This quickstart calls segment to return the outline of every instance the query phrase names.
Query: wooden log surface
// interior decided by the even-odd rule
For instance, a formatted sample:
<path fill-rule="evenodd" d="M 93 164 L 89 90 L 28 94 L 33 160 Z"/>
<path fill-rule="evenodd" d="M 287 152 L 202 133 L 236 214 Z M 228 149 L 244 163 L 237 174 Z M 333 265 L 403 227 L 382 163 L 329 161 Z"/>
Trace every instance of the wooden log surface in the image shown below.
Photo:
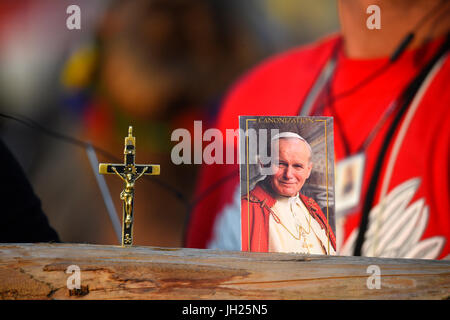
<path fill-rule="evenodd" d="M 287 254 L 234 252 L 191 249 L 175 249 L 137 246 L 129 248 L 114 246 L 79 244 L 0 244 L 0 298 L 5 299 L 258 299 L 450 299 L 450 261 L 420 260 Z M 76 291 L 67 289 L 67 279 L 72 275 L 65 272 L 70 265 L 78 265 L 81 271 L 81 289 Z M 373 275 L 366 270 L 371 265 L 378 265 L 381 272 L 381 289 L 369 289 L 367 285 L 368 277 Z"/>

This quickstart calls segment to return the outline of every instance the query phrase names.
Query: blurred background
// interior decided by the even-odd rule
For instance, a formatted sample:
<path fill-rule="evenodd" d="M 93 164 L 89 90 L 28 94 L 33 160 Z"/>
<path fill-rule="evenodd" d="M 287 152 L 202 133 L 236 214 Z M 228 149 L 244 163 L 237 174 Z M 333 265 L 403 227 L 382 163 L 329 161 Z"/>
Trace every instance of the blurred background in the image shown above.
<path fill-rule="evenodd" d="M 247 70 L 271 55 L 313 41 L 339 29 L 335 0 L 310 1 L 304 0 L 139 0 L 114 1 L 110 0 L 61 1 L 47 0 L 1 0 L 0 5 L 0 113 L 28 118 L 52 131 L 86 141 L 122 159 L 124 138 L 129 125 L 133 125 L 137 143 L 136 163 L 161 164 L 161 175 L 137 181 L 135 200 L 135 245 L 178 247 L 182 245 L 183 232 L 197 176 L 198 165 L 173 165 L 170 159 L 170 151 L 174 144 L 170 140 L 171 132 L 177 128 L 193 129 L 193 120 L 202 120 L 205 127 L 213 124 L 223 98 L 232 83 Z M 55 138 L 11 120 L 0 117 L 0 135 L 21 164 L 41 201 L 50 223 L 64 242 L 103 244 L 119 244 L 85 149 Z M 123 183 L 118 177 L 106 176 L 106 181 L 117 212 L 121 217 L 121 202 L 119 196 Z M 81 8 L 81 30 L 70 30 L 66 27 L 67 7 L 75 3 Z M 98 161 L 115 162 L 110 157 L 97 153 Z"/>

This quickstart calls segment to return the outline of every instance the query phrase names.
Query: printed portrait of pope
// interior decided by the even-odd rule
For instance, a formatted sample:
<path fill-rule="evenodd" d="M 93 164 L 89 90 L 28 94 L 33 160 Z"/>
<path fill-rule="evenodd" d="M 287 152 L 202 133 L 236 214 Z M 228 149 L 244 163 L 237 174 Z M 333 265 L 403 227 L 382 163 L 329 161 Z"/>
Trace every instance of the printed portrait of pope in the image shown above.
<path fill-rule="evenodd" d="M 311 146 L 304 138 L 294 132 L 283 132 L 272 138 L 271 144 L 278 143 L 278 150 L 275 154 L 271 169 L 271 173 L 256 183 L 255 187 L 241 198 L 242 251 L 265 252 L 286 252 L 316 254 L 335 254 L 336 249 L 335 236 L 326 217 L 317 203 L 311 198 L 305 196 L 301 192 L 306 180 L 310 177 L 313 166 Z"/>

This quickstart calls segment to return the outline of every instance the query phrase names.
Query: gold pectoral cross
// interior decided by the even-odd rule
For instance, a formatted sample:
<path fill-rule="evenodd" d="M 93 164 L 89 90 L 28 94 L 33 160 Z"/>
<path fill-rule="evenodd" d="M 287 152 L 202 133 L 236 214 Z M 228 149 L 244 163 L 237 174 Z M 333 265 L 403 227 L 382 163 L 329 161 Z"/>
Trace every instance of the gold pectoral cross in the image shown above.
<path fill-rule="evenodd" d="M 136 139 L 132 134 L 132 128 L 130 125 L 127 138 L 125 136 L 124 160 L 124 164 L 117 164 L 99 163 L 99 174 L 114 174 L 120 177 L 125 182 L 125 187 L 120 194 L 120 198 L 123 203 L 122 243 L 122 246 L 131 246 L 133 243 L 133 218 L 134 192 L 135 182 L 143 175 L 160 175 L 160 165 L 139 165 L 135 164 Z"/>

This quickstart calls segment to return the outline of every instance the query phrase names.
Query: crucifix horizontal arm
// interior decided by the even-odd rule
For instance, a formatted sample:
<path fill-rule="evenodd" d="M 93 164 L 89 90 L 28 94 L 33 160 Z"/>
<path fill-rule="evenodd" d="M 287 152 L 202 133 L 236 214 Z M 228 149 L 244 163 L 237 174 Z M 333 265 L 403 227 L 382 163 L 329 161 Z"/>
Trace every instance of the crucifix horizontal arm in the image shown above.
<path fill-rule="evenodd" d="M 126 168 L 127 166 L 123 164 L 116 164 L 100 163 L 99 166 L 99 173 L 102 174 L 116 174 L 112 168 L 114 167 L 117 171 L 117 172 L 121 174 L 125 174 L 127 172 Z M 135 169 L 135 174 L 140 174 L 146 168 L 148 168 L 144 175 L 159 175 L 160 173 L 160 165 L 134 165 Z"/>

